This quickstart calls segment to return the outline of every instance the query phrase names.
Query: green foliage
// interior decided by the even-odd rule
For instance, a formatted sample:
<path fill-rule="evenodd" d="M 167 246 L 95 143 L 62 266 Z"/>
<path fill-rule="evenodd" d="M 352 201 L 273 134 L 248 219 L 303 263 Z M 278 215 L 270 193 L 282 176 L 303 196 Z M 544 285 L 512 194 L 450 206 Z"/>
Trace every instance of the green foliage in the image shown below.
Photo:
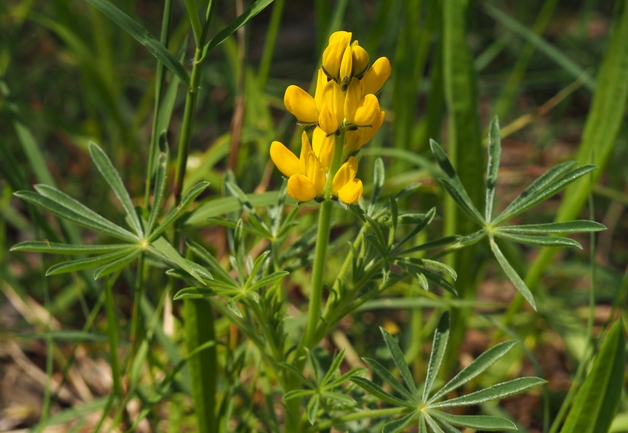
<path fill-rule="evenodd" d="M 519 378 L 464 395 L 439 402 L 441 398 L 465 384 L 487 369 L 510 350 L 516 343 L 505 342 L 493 347 L 479 356 L 439 390 L 430 397 L 431 391 L 442 363 L 449 336 L 449 313 L 444 313 L 439 320 L 434 336 L 426 377 L 420 393 L 417 387 L 409 367 L 399 346 L 395 340 L 385 329 L 380 328 L 387 348 L 403 380 L 402 384 L 383 366 L 373 359 L 363 359 L 383 381 L 398 393 L 400 398 L 387 392 L 370 380 L 355 376 L 350 380 L 380 400 L 403 409 L 401 418 L 390 421 L 382 428 L 383 433 L 396 433 L 413 424 L 419 424 L 419 431 L 427 431 L 425 426 L 429 425 L 434 432 L 446 431 L 451 432 L 460 431 L 455 427 L 465 427 L 493 431 L 516 430 L 516 426 L 509 420 L 493 416 L 477 415 L 452 415 L 440 409 L 452 407 L 473 405 L 492 400 L 496 400 L 524 392 L 547 381 L 534 377 Z"/>

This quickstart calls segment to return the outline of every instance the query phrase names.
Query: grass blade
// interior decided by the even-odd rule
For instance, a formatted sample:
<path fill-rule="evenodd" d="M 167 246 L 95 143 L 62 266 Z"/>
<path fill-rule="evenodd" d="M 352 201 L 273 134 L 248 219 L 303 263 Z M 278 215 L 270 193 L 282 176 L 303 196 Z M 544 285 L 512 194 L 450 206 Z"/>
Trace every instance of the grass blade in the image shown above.
<path fill-rule="evenodd" d="M 425 383 L 422 396 L 422 401 L 427 402 L 431 389 L 436 378 L 446 351 L 449 334 L 450 317 L 448 310 L 441 316 L 434 334 L 431 356 L 429 360 Z"/>
<path fill-rule="evenodd" d="M 138 242 L 140 238 L 123 228 L 116 225 L 70 197 L 55 188 L 44 185 L 36 185 L 35 188 L 41 193 L 39 194 L 29 191 L 18 191 L 14 193 L 15 196 L 30 203 L 40 206 L 58 216 L 71 221 L 77 224 L 108 235 L 131 242 Z"/>
<path fill-rule="evenodd" d="M 625 338 L 621 319 L 614 324 L 604 341 L 591 370 L 575 398 L 573 406 L 560 433 L 586 433 L 607 432 L 612 421 L 622 393 L 625 365 Z"/>
<path fill-rule="evenodd" d="M 492 237 L 490 237 L 489 240 L 490 246 L 498 262 L 510 280 L 521 294 L 536 311 L 537 309 L 534 298 L 528 287 L 507 260 Z"/>
<path fill-rule="evenodd" d="M 203 57 L 205 57 L 209 51 L 218 46 L 241 27 L 258 14 L 269 5 L 271 4 L 273 0 L 257 0 L 246 10 L 239 16 L 220 31 L 203 47 Z"/>
<path fill-rule="evenodd" d="M 118 8 L 108 0 L 85 0 L 99 10 L 134 38 L 169 69 L 181 79 L 188 87 L 190 83 L 190 78 L 188 73 L 183 66 L 170 51 L 135 21 Z"/>
<path fill-rule="evenodd" d="M 520 393 L 547 382 L 543 379 L 535 377 L 523 377 L 499 384 L 462 396 L 431 405 L 432 408 L 437 408 L 474 405 L 492 400 L 496 400 Z"/>
<path fill-rule="evenodd" d="M 130 197 L 125 187 L 119 174 L 104 151 L 94 142 L 89 142 L 89 151 L 92 159 L 98 169 L 118 198 L 126 212 L 132 227 L 138 236 L 143 237 L 143 229 Z"/>
<path fill-rule="evenodd" d="M 491 221 L 494 202 L 494 198 L 497 182 L 500 163 L 501 151 L 501 142 L 499 122 L 496 116 L 491 122 L 489 129 L 488 160 L 487 171 L 486 189 L 485 208 L 485 221 Z"/>
<path fill-rule="evenodd" d="M 455 389 L 463 385 L 477 376 L 487 369 L 512 348 L 516 345 L 516 341 L 506 341 L 495 346 L 483 353 L 462 370 L 441 389 L 433 395 L 429 402 L 437 401 L 436 400 Z"/>

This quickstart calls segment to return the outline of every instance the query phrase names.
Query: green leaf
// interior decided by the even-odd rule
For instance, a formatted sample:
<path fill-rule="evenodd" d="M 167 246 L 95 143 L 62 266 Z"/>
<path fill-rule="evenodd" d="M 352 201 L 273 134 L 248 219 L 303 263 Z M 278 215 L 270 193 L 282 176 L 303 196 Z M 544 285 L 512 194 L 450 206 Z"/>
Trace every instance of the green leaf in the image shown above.
<path fill-rule="evenodd" d="M 178 206 L 177 206 L 168 213 L 162 222 L 149 236 L 149 241 L 152 241 L 161 235 L 165 231 L 167 227 L 179 218 L 180 216 L 196 198 L 199 195 L 209 186 L 209 182 L 199 182 L 186 192 Z"/>
<path fill-rule="evenodd" d="M 378 376 L 387 383 L 395 390 L 405 397 L 409 401 L 413 401 L 417 404 L 419 403 L 416 398 L 416 396 L 411 394 L 385 367 L 378 362 L 372 359 L 368 358 L 361 358 L 365 363 L 370 366 L 377 376 Z"/>
<path fill-rule="evenodd" d="M 102 265 L 111 262 L 120 258 L 135 250 L 140 251 L 139 246 L 130 246 L 111 253 L 93 257 L 68 261 L 56 264 L 49 268 L 46 273 L 46 276 L 55 275 L 85 269 Z"/>
<path fill-rule="evenodd" d="M 512 348 L 517 344 L 515 341 L 506 341 L 496 345 L 480 355 L 454 377 L 441 389 L 433 395 L 429 402 L 435 401 L 450 392 L 463 385 L 477 376 L 487 369 Z"/>
<path fill-rule="evenodd" d="M 540 247 L 570 247 L 580 249 L 583 247 L 576 241 L 570 238 L 555 236 L 535 236 L 511 233 L 506 233 L 496 230 L 494 234 L 496 237 L 500 237 L 518 243 Z"/>
<path fill-rule="evenodd" d="M 224 270 L 220 264 L 211 253 L 204 248 L 204 247 L 197 243 L 186 238 L 186 243 L 189 248 L 199 257 L 207 263 L 216 274 L 217 277 L 222 281 L 230 284 L 237 288 L 240 286 L 233 278 L 230 273 Z"/>
<path fill-rule="evenodd" d="M 184 225 L 196 225 L 207 224 L 207 219 L 213 217 L 241 210 L 242 206 L 236 197 L 225 197 L 207 201 L 194 210 L 185 220 Z M 279 195 L 279 191 L 264 192 L 266 193 L 248 195 L 251 205 L 256 206 L 270 206 L 276 204 Z M 291 205 L 296 202 L 292 199 L 287 199 Z"/>
<path fill-rule="evenodd" d="M 445 433 L 443 429 L 437 424 L 429 414 L 425 413 L 424 415 L 425 419 L 430 427 L 434 430 L 435 433 Z"/>
<path fill-rule="evenodd" d="M 606 230 L 606 226 L 597 222 L 588 220 L 574 220 L 576 221 L 561 222 L 557 222 L 541 224 L 502 226 L 496 227 L 494 231 L 501 232 L 527 234 L 558 234 L 573 233 L 596 232 Z"/>
<path fill-rule="evenodd" d="M 379 399 L 383 401 L 391 404 L 397 406 L 401 406 L 405 407 L 414 408 L 415 406 L 414 402 L 406 401 L 400 399 L 389 394 L 382 389 L 374 383 L 365 378 L 359 377 L 352 377 L 350 380 L 357 385 Z"/>
<path fill-rule="evenodd" d="M 154 241 L 148 246 L 147 251 L 156 257 L 181 269 L 187 272 L 204 286 L 207 285 L 204 279 L 212 279 L 211 274 L 206 270 L 200 266 L 183 258 L 166 239 L 162 237 Z"/>
<path fill-rule="evenodd" d="M 274 0 L 256 0 L 251 6 L 219 32 L 203 47 L 203 57 L 205 57 L 209 51 L 216 47 L 226 40 L 230 36 L 251 19 L 258 14 L 270 4 Z"/>
<path fill-rule="evenodd" d="M 385 170 L 383 161 L 380 157 L 375 160 L 374 166 L 373 191 L 372 189 L 371 201 L 367 213 L 368 215 L 372 216 L 373 212 L 378 200 L 385 181 Z"/>
<path fill-rule="evenodd" d="M 463 196 L 460 192 L 460 190 L 456 189 L 453 184 L 446 179 L 437 179 L 445 188 L 454 201 L 459 207 L 463 211 L 471 218 L 479 224 L 483 226 L 485 224 L 484 220 L 479 212 L 473 205 L 465 200 Z"/>
<path fill-rule="evenodd" d="M 139 237 L 143 237 L 143 229 L 130 197 L 117 171 L 104 151 L 96 144 L 90 141 L 89 144 L 89 151 L 92 159 L 98 169 L 118 198 L 126 212 L 132 227 Z"/>
<path fill-rule="evenodd" d="M 502 418 L 492 416 L 478 415 L 454 415 L 439 411 L 434 411 L 430 410 L 429 414 L 436 418 L 457 426 L 466 427 L 481 430 L 493 431 L 512 430 L 517 430 L 516 425 L 509 420 Z"/>
<path fill-rule="evenodd" d="M 402 431 L 406 427 L 413 423 L 417 415 L 416 410 L 403 417 L 393 421 L 391 421 L 384 425 L 383 430 L 382 428 L 382 433 L 397 433 Z"/>
<path fill-rule="evenodd" d="M 216 295 L 216 293 L 213 289 L 205 288 L 190 287 L 186 288 L 180 290 L 174 295 L 173 300 L 190 299 L 201 299 L 207 297 L 211 297 Z"/>
<path fill-rule="evenodd" d="M 426 374 L 426 378 L 422 396 L 422 401 L 427 402 L 431 389 L 436 378 L 446 351 L 449 334 L 450 319 L 449 312 L 445 311 L 440 318 L 434 334 L 432 350 L 428 364 L 428 369 Z"/>
<path fill-rule="evenodd" d="M 514 284 L 516 288 L 534 309 L 536 311 L 537 309 L 535 301 L 533 296 L 529 289 L 521 278 L 507 260 L 501 251 L 493 238 L 489 239 L 490 246 L 498 262 L 506 274 L 510 281 Z"/>
<path fill-rule="evenodd" d="M 327 391 L 322 393 L 322 396 L 326 398 L 340 402 L 340 403 L 348 405 L 352 405 L 356 404 L 356 401 L 352 398 L 346 395 L 339 392 L 331 392 Z"/>
<path fill-rule="evenodd" d="M 183 66 L 170 51 L 150 34 L 141 26 L 112 3 L 108 0 L 85 0 L 98 9 L 115 23 L 128 33 L 141 44 L 170 70 L 179 77 L 179 79 L 188 86 L 190 85 L 190 79 L 189 75 Z"/>
<path fill-rule="evenodd" d="M 394 362 L 398 368 L 403 379 L 410 393 L 414 395 L 418 395 L 417 388 L 409 368 L 402 351 L 393 336 L 380 326 L 380 329 L 382 335 Z"/>
<path fill-rule="evenodd" d="M 302 372 L 293 365 L 289 363 L 284 362 L 280 362 L 279 365 L 284 368 L 288 370 L 292 373 L 304 384 L 312 388 L 316 388 L 316 385 L 311 381 L 304 376 Z"/>
<path fill-rule="evenodd" d="M 161 151 L 159 155 L 155 178 L 154 192 L 154 196 L 151 210 L 148 223 L 147 222 L 146 232 L 150 234 L 156 222 L 163 199 L 166 183 L 168 163 L 169 159 L 167 142 L 165 144 L 166 136 L 165 131 L 160 134 L 159 140 Z"/>
<path fill-rule="evenodd" d="M 334 375 L 340 367 L 344 358 L 346 350 L 342 349 L 339 353 L 335 355 L 331 364 L 324 377 L 320 382 L 321 386 L 325 386 L 327 384 L 332 380 Z"/>
<path fill-rule="evenodd" d="M 320 399 L 319 395 L 314 395 L 310 400 L 307 405 L 306 410 L 308 416 L 308 420 L 312 426 L 314 424 L 317 418 L 318 408 L 319 410 Z"/>
<path fill-rule="evenodd" d="M 309 396 L 315 393 L 315 391 L 311 390 L 304 390 L 298 389 L 300 390 L 294 390 L 288 391 L 283 397 L 283 401 L 287 401 L 291 399 Z"/>
<path fill-rule="evenodd" d="M 535 377 L 523 377 L 489 387 L 466 395 L 430 405 L 431 408 L 436 408 L 460 406 L 467 406 L 481 403 L 492 400 L 496 400 L 520 393 L 537 386 L 546 383 L 546 380 Z"/>
<path fill-rule="evenodd" d="M 249 286 L 252 282 L 255 277 L 256 277 L 259 270 L 270 253 L 270 251 L 268 250 L 263 252 L 254 260 L 253 266 L 249 273 L 249 276 L 245 284 L 245 286 Z"/>
<path fill-rule="evenodd" d="M 550 170 L 531 184 L 494 220 L 494 225 L 511 218 L 519 214 L 552 196 L 575 180 L 598 167 L 592 165 L 586 165 L 573 170 L 565 174 L 556 180 L 554 180 L 562 171 L 563 166 L 571 166 L 570 162 L 566 162 Z M 561 168 L 555 172 L 552 171 Z"/>
<path fill-rule="evenodd" d="M 608 431 L 619 403 L 623 389 L 625 365 L 625 347 L 626 343 L 621 318 L 614 324 L 603 343 L 590 371 L 576 397 L 562 429 L 560 433 L 596 433 Z"/>
<path fill-rule="evenodd" d="M 69 220 L 77 224 L 101 233 L 107 234 L 113 237 L 135 243 L 140 240 L 137 236 L 123 228 L 116 225 L 70 197 L 55 188 L 40 184 L 35 186 L 39 194 L 29 191 L 18 191 L 14 193 L 15 196 L 30 203 L 40 206 L 58 216 Z"/>
<path fill-rule="evenodd" d="M 110 274 L 119 270 L 123 268 L 134 260 L 136 257 L 142 253 L 142 250 L 138 248 L 136 251 L 133 251 L 127 255 L 97 269 L 94 273 L 94 279 L 97 279 L 103 276 Z"/>
<path fill-rule="evenodd" d="M 450 277 L 454 280 L 458 279 L 457 278 L 457 274 L 454 269 L 443 263 L 437 261 L 426 259 L 421 259 L 409 258 L 408 261 L 429 270 L 442 273 Z"/>
<path fill-rule="evenodd" d="M 494 201 L 494 197 L 497 183 L 501 152 L 501 145 L 500 128 L 498 119 L 496 116 L 491 122 L 489 129 L 488 160 L 487 173 L 486 188 L 485 217 L 486 221 L 490 221 L 492 218 L 492 214 Z"/>
<path fill-rule="evenodd" d="M 78 245 L 66 244 L 42 241 L 25 241 L 11 247 L 10 251 L 21 251 L 42 253 L 59 254 L 65 255 L 96 254 L 118 251 L 129 247 L 128 244 L 87 245 Z"/>

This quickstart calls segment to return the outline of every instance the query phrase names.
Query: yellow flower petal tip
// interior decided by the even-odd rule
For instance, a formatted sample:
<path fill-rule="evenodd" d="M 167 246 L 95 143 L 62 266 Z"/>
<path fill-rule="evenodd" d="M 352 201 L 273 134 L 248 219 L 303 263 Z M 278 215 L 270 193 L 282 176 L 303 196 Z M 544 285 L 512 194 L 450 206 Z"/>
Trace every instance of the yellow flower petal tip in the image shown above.
<path fill-rule="evenodd" d="M 362 80 L 364 84 L 364 94 L 374 94 L 378 92 L 389 77 L 391 73 L 391 66 L 389 60 L 385 57 L 378 58 L 364 75 Z"/>
<path fill-rule="evenodd" d="M 284 103 L 287 110 L 296 117 L 299 122 L 306 124 L 316 124 L 318 120 L 318 111 L 315 99 L 301 88 L 291 84 L 286 90 L 284 96 Z"/>
<path fill-rule="evenodd" d="M 270 148 L 270 155 L 273 162 L 277 167 L 285 176 L 290 177 L 300 172 L 299 171 L 300 160 L 284 145 L 277 141 L 272 141 Z"/>

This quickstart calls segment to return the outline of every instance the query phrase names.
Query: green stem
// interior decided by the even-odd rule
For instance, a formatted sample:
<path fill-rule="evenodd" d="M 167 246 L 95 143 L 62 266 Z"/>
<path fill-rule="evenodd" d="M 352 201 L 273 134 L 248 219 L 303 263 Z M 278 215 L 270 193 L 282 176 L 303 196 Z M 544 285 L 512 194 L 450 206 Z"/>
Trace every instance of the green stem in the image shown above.
<path fill-rule="evenodd" d="M 155 83 L 155 102 L 153 112 L 153 121 L 151 133 L 151 138 L 149 150 L 149 156 L 145 188 L 145 197 L 144 206 L 148 208 L 150 196 L 151 185 L 156 154 L 157 138 L 160 132 L 156 129 L 159 127 L 158 123 L 161 95 L 163 87 L 165 74 L 165 67 L 162 62 L 158 61 L 157 65 Z M 161 30 L 160 41 L 163 45 L 167 47 L 170 39 L 170 28 L 172 4 L 172 0 L 165 0 L 164 5 Z"/>
<path fill-rule="evenodd" d="M 140 323 L 141 318 L 139 309 L 141 300 L 144 292 L 144 254 L 140 254 L 137 264 L 137 274 L 134 295 L 134 301 L 131 320 L 131 351 L 128 358 L 128 366 L 130 367 L 137 352 L 138 346 L 143 339 L 140 335 L 141 328 Z"/>
<path fill-rule="evenodd" d="M 120 379 L 121 377 L 120 362 L 118 356 L 118 324 L 115 314 L 112 288 L 115 278 L 113 277 L 109 277 L 106 284 L 106 304 L 105 302 L 107 320 L 108 324 L 107 329 L 109 339 L 111 362 L 111 368 L 113 383 L 113 388 L 115 396 L 122 402 L 123 396 L 123 391 Z"/>
<path fill-rule="evenodd" d="M 391 408 L 371 410 L 356 412 L 333 419 L 317 424 L 316 424 L 308 429 L 309 432 L 314 432 L 323 431 L 330 428 L 335 425 L 344 423 L 350 421 L 362 419 L 396 415 L 404 414 L 412 410 L 404 407 L 398 407 L 396 408 Z"/>

